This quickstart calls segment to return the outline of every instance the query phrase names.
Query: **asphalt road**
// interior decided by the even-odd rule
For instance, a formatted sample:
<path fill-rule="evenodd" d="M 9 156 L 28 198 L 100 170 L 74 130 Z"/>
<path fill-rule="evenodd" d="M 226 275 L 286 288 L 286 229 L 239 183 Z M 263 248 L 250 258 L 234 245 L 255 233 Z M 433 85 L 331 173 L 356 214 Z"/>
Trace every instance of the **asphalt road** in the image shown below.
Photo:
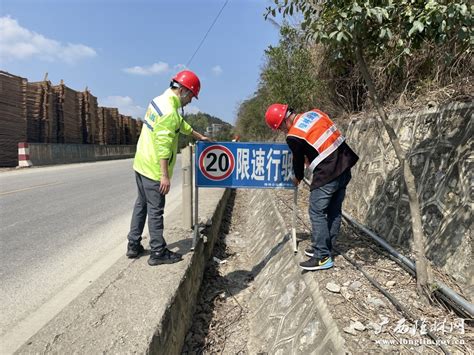
<path fill-rule="evenodd" d="M 18 337 L 29 337 L 56 314 L 114 263 L 125 254 L 126 240 L 132 211 L 137 192 L 131 159 L 26 169 L 18 171 L 0 172 L 0 297 L 1 301 L 0 324 L 0 338 L 9 336 L 14 330 Z M 178 155 L 170 192 L 167 196 L 165 215 L 181 202 L 181 163 Z M 148 235 L 147 227 L 144 234 Z"/>

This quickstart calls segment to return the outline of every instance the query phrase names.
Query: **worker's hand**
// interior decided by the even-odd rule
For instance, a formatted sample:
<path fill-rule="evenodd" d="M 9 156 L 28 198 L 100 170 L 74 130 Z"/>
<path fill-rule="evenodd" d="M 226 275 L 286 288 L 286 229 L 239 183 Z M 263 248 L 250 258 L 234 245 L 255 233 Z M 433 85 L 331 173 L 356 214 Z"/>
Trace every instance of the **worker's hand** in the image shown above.
<path fill-rule="evenodd" d="M 292 179 L 294 186 L 298 186 L 299 185 L 301 181 L 299 180 L 294 176 L 293 175 Z"/>
<path fill-rule="evenodd" d="M 193 137 L 197 140 L 202 141 L 204 141 L 213 142 L 214 140 L 194 130 L 192 132 Z"/>
<path fill-rule="evenodd" d="M 209 137 L 202 135 L 201 134 L 200 140 L 204 141 L 213 142 L 214 140 Z"/>
<path fill-rule="evenodd" d="M 165 195 L 169 192 L 170 188 L 170 181 L 169 177 L 165 176 L 162 176 L 160 182 L 159 192 L 164 195 Z"/>

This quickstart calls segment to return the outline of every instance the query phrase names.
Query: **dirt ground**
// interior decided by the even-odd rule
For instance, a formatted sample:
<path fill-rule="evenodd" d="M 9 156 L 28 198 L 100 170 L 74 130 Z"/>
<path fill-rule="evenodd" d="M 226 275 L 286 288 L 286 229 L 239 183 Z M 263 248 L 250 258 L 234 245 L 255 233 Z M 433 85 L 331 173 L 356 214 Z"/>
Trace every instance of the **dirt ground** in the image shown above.
<path fill-rule="evenodd" d="M 186 337 L 182 354 L 248 354 L 247 343 L 249 331 L 247 320 L 248 308 L 246 303 L 249 287 L 253 279 L 251 272 L 245 273 L 233 273 L 234 270 L 251 270 L 252 268 L 237 242 L 238 236 L 245 235 L 246 229 L 245 224 L 247 209 L 246 197 L 240 191 L 231 195 L 224 217 L 219 237 L 214 248 L 213 259 L 206 268 L 202 285 L 199 294 L 195 313 L 192 322 L 192 326 Z"/>
<path fill-rule="evenodd" d="M 443 345 L 445 350 L 453 354 L 473 354 L 473 326 L 440 304 L 426 305 L 421 302 L 416 294 L 416 280 L 395 262 L 369 238 L 344 223 L 336 245 L 335 268 L 311 273 L 318 282 L 333 317 L 338 324 L 348 348 L 352 354 L 404 353 L 408 354 L 417 353 L 424 354 L 443 353 L 442 349 L 436 342 Z M 244 248 L 238 243 L 239 237 L 248 233 L 246 222 L 249 211 L 247 203 L 252 190 L 238 190 L 232 197 L 227 208 L 219 239 L 214 250 L 214 258 L 206 270 L 191 328 L 186 337 L 183 354 L 253 354 L 252 349 L 246 348 L 249 331 L 247 317 L 249 310 L 246 301 L 254 275 L 250 273 L 233 273 L 234 270 L 251 270 L 252 266 Z M 300 188 L 298 199 L 298 217 L 297 228 L 299 244 L 298 258 L 302 261 L 307 259 L 303 250 L 310 245 L 310 224 L 307 212 L 308 188 Z M 356 262 L 359 267 L 374 279 L 409 311 L 416 323 L 409 320 L 352 264 L 343 255 Z M 291 228 L 292 191 L 273 190 L 272 192 L 280 212 Z M 438 272 L 436 278 L 441 279 L 456 291 L 461 291 L 452 280 Z M 410 252 L 394 246 L 405 256 L 410 257 Z M 436 339 L 428 338 L 427 331 L 431 332 Z"/>
<path fill-rule="evenodd" d="M 320 285 L 330 310 L 340 329 L 348 347 L 354 353 L 360 353 L 363 348 L 363 353 L 444 353 L 436 343 L 443 344 L 450 353 L 473 354 L 474 329 L 464 320 L 440 304 L 424 305 L 416 294 L 416 279 L 389 257 L 389 254 L 371 239 L 344 222 L 336 244 L 335 267 L 329 270 L 312 273 Z M 298 248 L 302 254 L 305 248 L 310 245 L 310 223 L 307 211 L 308 207 L 309 189 L 304 186 L 299 189 L 298 200 L 298 219 L 297 230 L 301 241 Z M 345 259 L 344 255 L 356 262 L 358 266 L 386 290 L 412 314 L 414 322 L 410 321 L 407 316 L 401 313 L 352 263 Z M 281 212 L 291 228 L 292 191 L 274 191 L 274 195 Z M 435 269 L 436 279 L 443 281 L 456 291 L 462 293 L 455 282 Z M 407 257 L 412 257 L 410 251 L 391 245 Z M 437 340 L 428 337 L 427 331 L 431 332 Z M 304 261 L 304 256 L 299 256 Z"/>

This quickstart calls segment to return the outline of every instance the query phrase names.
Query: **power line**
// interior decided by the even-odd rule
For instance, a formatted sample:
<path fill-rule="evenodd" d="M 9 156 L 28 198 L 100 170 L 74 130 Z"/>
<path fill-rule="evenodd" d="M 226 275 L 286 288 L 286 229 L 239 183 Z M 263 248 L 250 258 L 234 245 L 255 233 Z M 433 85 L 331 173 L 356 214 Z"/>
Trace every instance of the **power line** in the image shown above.
<path fill-rule="evenodd" d="M 186 64 L 186 67 L 188 67 L 191 62 L 196 54 L 197 53 L 207 37 L 212 28 L 221 14 L 225 7 L 229 1 L 230 0 L 226 0 L 226 1 L 222 7 L 212 23 L 201 41 L 199 45 L 191 57 Z"/>

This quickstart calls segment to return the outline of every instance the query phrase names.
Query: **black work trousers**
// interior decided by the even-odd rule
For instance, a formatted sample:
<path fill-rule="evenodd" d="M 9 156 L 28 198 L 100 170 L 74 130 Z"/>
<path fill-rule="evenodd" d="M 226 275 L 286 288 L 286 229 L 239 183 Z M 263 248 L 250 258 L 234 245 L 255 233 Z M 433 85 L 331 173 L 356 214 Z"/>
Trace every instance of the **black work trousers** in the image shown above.
<path fill-rule="evenodd" d="M 151 252 L 160 252 L 167 246 L 163 236 L 164 223 L 163 218 L 165 203 L 165 196 L 159 192 L 160 182 L 152 180 L 136 172 L 135 173 L 138 190 L 138 196 L 135 203 L 132 217 L 130 231 L 128 235 L 129 244 L 134 245 L 140 243 L 146 219 L 148 215 L 148 226 L 150 237 L 150 246 Z"/>

